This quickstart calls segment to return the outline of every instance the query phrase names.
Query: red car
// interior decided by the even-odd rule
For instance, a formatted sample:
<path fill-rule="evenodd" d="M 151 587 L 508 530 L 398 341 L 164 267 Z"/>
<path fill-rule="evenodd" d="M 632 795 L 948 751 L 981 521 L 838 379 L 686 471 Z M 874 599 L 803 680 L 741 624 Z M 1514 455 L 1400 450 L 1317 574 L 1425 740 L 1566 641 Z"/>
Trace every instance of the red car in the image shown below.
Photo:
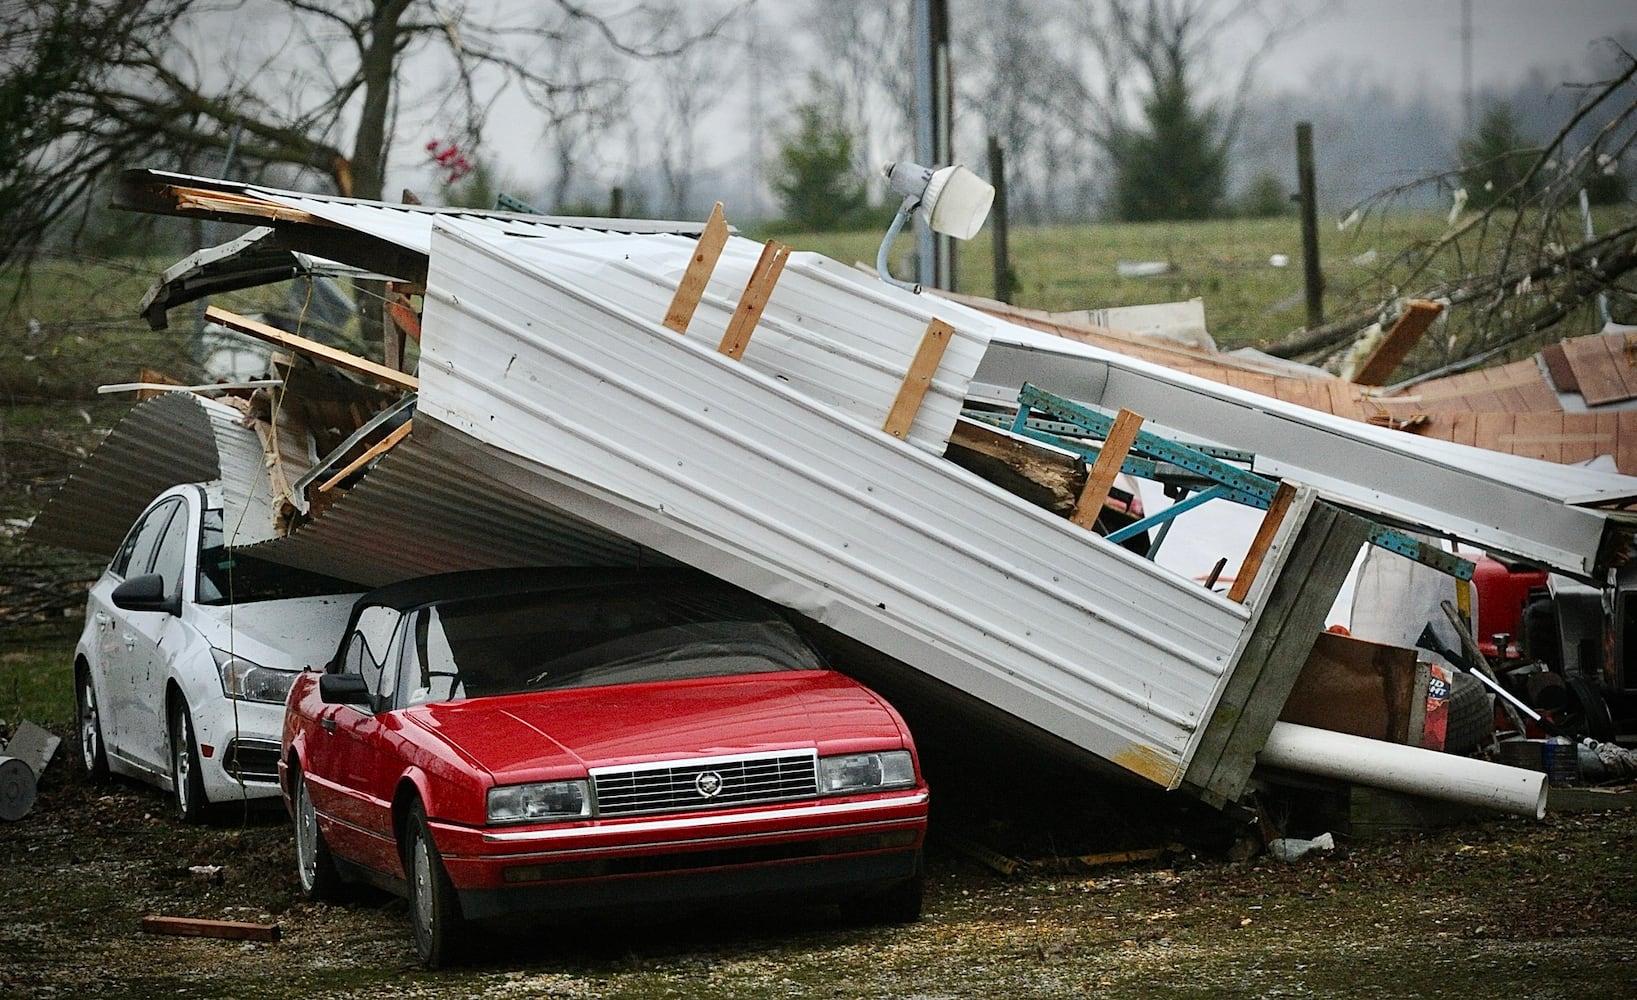
<path fill-rule="evenodd" d="M 928 794 L 910 734 L 900 715 L 877 695 L 826 665 L 773 606 L 691 571 L 578 570 L 479 570 L 388 584 L 358 600 L 336 656 L 322 673 L 303 672 L 289 691 L 279 777 L 294 822 L 299 879 L 308 897 L 334 899 L 344 880 L 370 882 L 408 897 L 418 954 L 432 968 L 458 955 L 466 921 L 622 906 L 790 894 L 839 901 L 859 918 L 910 922 L 920 915 Z"/>

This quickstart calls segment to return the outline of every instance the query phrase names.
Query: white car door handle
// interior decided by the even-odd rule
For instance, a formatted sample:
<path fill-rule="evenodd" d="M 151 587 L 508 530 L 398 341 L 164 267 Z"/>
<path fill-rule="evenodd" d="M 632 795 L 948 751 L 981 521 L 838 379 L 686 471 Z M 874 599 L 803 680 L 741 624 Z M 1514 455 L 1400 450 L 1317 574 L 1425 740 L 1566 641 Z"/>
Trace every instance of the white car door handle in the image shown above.
<path fill-rule="evenodd" d="M 128 650 L 133 649 L 136 642 L 136 636 L 128 633 L 121 636 L 125 645 Z"/>
<path fill-rule="evenodd" d="M 110 620 L 108 615 L 103 612 L 97 612 L 94 616 L 94 620 L 98 626 L 107 626 Z"/>

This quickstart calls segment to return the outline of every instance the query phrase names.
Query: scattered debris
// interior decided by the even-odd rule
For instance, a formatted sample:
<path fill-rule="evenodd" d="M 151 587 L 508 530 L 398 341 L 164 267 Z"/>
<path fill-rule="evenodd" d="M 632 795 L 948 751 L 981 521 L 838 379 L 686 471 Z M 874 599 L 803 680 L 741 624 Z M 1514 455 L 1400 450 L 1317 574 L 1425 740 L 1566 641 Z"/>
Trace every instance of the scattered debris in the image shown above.
<path fill-rule="evenodd" d="M 39 779 L 61 743 L 60 738 L 30 721 L 22 721 L 4 747 L 6 755 L 21 760 L 28 765 L 35 777 Z"/>
<path fill-rule="evenodd" d="M 1293 862 L 1314 852 L 1328 852 L 1335 848 L 1333 835 L 1327 832 L 1311 839 L 1291 838 L 1280 838 L 1270 841 L 1267 845 L 1267 853 L 1276 860 L 1284 862 Z"/>
<path fill-rule="evenodd" d="M 145 933 L 178 936 L 205 937 L 246 941 L 276 942 L 280 940 L 281 930 L 280 925 L 235 921 L 188 918 L 151 915 L 142 917 L 142 928 Z"/>
<path fill-rule="evenodd" d="M 26 763 L 14 757 L 0 757 L 0 819 L 16 821 L 28 814 L 36 799 L 36 778 Z"/>
<path fill-rule="evenodd" d="M 61 742 L 59 738 L 31 722 L 25 721 L 18 724 L 14 733 L 4 747 L 5 756 L 0 756 L 0 820 L 15 821 L 27 815 L 36 801 L 38 780 Z"/>
<path fill-rule="evenodd" d="M 1167 261 L 1143 261 L 1117 260 L 1115 267 L 1117 275 L 1121 277 L 1146 277 L 1162 275 L 1175 270 L 1174 265 Z"/>

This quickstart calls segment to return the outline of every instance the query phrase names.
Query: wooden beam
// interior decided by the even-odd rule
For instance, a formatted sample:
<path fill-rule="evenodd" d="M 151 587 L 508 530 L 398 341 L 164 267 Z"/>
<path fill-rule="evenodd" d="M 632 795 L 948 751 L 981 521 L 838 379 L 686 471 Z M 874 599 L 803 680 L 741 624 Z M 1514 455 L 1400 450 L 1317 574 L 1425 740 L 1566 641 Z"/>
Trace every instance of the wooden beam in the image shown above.
<path fill-rule="evenodd" d="M 680 335 L 685 333 L 722 251 L 729 234 L 721 201 L 717 201 L 697 242 L 695 250 L 662 324 Z"/>
<path fill-rule="evenodd" d="M 1088 530 L 1093 529 L 1123 464 L 1140 429 L 1144 418 L 1140 415 L 1122 408 L 1117 415 L 1105 439 L 1070 518 L 1072 522 Z"/>
<path fill-rule="evenodd" d="M 175 198 L 175 204 L 178 211 L 215 213 L 263 218 L 274 221 L 299 222 L 335 228 L 334 224 L 310 213 L 265 200 L 241 194 L 178 186 L 171 186 L 170 191 Z"/>
<path fill-rule="evenodd" d="M 956 421 L 945 456 L 950 461 L 1015 495 L 1065 518 L 1070 516 L 1088 477 L 1084 458 L 974 421 L 962 419 Z"/>
<path fill-rule="evenodd" d="M 211 305 L 205 311 L 206 318 L 266 342 L 283 347 L 372 379 L 383 384 L 413 391 L 418 388 L 418 379 L 375 362 L 300 336 L 288 333 L 257 321 Z"/>
<path fill-rule="evenodd" d="M 274 942 L 280 941 L 281 931 L 279 925 L 234 921 L 172 917 L 150 915 L 142 917 L 142 930 L 147 933 L 168 935 L 219 938 L 232 940 Z"/>
<path fill-rule="evenodd" d="M 954 330 L 951 325 L 935 317 L 930 322 L 883 425 L 883 431 L 902 440 L 907 434 L 930 386 L 932 379 L 951 340 Z"/>
<path fill-rule="evenodd" d="M 1295 495 L 1295 487 L 1287 482 L 1281 482 L 1273 497 L 1243 562 L 1227 595 L 1229 600 L 1239 604 L 1244 602 Z"/>
<path fill-rule="evenodd" d="M 349 464 L 315 488 L 318 493 L 326 493 L 370 461 L 394 447 L 410 433 L 413 421 L 407 420 Z"/>
<path fill-rule="evenodd" d="M 1442 304 L 1427 300 L 1411 300 L 1406 309 L 1352 378 L 1355 384 L 1377 386 L 1386 384 L 1387 379 L 1420 340 L 1432 322 L 1444 310 Z"/>
<path fill-rule="evenodd" d="M 410 296 L 414 294 L 424 294 L 424 287 L 418 283 L 387 281 L 383 306 L 383 356 L 387 365 L 397 371 L 406 371 L 406 337 L 419 343 L 421 338 L 420 316 L 414 309 Z"/>
<path fill-rule="evenodd" d="M 719 352 L 737 360 L 741 358 L 756 325 L 784 267 L 790 252 L 790 247 L 770 239 L 765 245 L 734 315 L 718 348 Z"/>

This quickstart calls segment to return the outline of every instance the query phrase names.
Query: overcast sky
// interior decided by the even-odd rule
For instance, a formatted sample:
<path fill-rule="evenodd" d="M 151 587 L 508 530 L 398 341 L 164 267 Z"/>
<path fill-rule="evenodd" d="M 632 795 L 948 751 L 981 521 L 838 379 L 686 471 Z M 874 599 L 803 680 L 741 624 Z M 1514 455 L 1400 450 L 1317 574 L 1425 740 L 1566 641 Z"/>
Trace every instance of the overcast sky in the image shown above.
<path fill-rule="evenodd" d="M 1270 90 L 1298 88 L 1324 73 L 1339 72 L 1383 80 L 1408 97 L 1420 96 L 1456 109 L 1460 106 L 1462 82 L 1461 23 L 1462 0 L 1334 0 L 1334 4 L 1282 47 L 1264 65 L 1262 83 Z M 1472 70 L 1475 89 L 1513 87 L 1535 68 L 1549 76 L 1569 66 L 1577 70 L 1589 63 L 1597 39 L 1637 32 L 1637 0 L 1472 0 Z M 1579 74 L 1564 78 L 1586 82 Z"/>

